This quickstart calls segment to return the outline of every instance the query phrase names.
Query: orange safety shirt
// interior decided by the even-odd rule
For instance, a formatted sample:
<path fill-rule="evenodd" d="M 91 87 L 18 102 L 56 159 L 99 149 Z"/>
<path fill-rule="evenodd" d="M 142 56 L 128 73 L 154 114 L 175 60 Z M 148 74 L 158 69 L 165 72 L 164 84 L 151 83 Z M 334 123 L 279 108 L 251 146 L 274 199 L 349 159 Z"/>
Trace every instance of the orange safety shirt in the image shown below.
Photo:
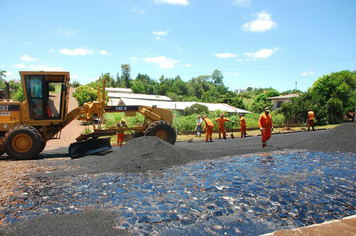
<path fill-rule="evenodd" d="M 246 121 L 245 117 L 241 117 L 241 127 L 246 126 Z"/>
<path fill-rule="evenodd" d="M 265 129 L 269 129 L 273 126 L 272 121 L 271 115 L 269 114 L 262 114 L 259 119 L 258 125 L 260 126 L 258 127 L 261 127 Z"/>
<path fill-rule="evenodd" d="M 205 124 L 204 130 L 205 129 L 209 126 L 209 127 L 213 128 L 214 126 L 213 122 L 209 119 L 208 118 L 204 118 Z"/>
<path fill-rule="evenodd" d="M 225 126 L 225 122 L 229 120 L 226 118 L 218 118 L 214 121 L 218 122 L 218 127 L 220 128 L 224 128 Z"/>
<path fill-rule="evenodd" d="M 309 111 L 308 114 L 308 120 L 314 120 L 314 112 L 313 111 Z"/>

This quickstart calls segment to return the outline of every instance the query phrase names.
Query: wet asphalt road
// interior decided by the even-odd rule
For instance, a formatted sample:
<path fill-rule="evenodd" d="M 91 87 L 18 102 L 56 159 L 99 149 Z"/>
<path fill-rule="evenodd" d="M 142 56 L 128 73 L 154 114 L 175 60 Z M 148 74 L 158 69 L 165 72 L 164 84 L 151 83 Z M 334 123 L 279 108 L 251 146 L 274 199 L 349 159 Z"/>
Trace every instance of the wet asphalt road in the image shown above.
<path fill-rule="evenodd" d="M 101 173 L 76 176 L 40 177 L 29 179 L 30 183 L 21 189 L 24 194 L 14 197 L 11 205 L 1 212 L 6 218 L 5 222 L 12 225 L 3 231 L 11 235 L 20 235 L 25 226 L 35 235 L 45 235 L 37 232 L 51 232 L 49 225 L 56 229 L 61 221 L 48 215 L 58 216 L 71 215 L 74 223 L 80 218 L 96 223 L 102 219 L 112 223 L 113 228 L 104 234 L 108 235 L 127 234 L 134 235 L 156 234 L 168 235 L 257 235 L 283 229 L 299 227 L 356 214 L 355 209 L 356 204 L 355 187 L 356 174 L 355 170 L 356 154 L 352 151 L 353 145 L 332 146 L 337 144 L 334 139 L 325 147 L 317 146 L 321 143 L 327 144 L 330 137 L 326 131 L 287 134 L 273 135 L 267 149 L 261 149 L 261 137 L 238 138 L 216 141 L 212 143 L 206 143 L 200 140 L 179 143 L 175 146 L 199 152 L 195 161 L 188 164 L 165 169 L 158 172 L 132 173 Z M 96 233 L 89 224 L 85 226 L 78 224 L 79 229 L 72 229 L 76 235 L 92 235 Z M 87 214 L 99 210 L 98 219 Z M 291 150 L 299 147 L 312 150 Z M 101 225 L 97 225 L 95 229 L 106 228 Z M 20 222 L 29 218 L 34 221 Z M 327 150 L 334 147 L 332 152 Z"/>

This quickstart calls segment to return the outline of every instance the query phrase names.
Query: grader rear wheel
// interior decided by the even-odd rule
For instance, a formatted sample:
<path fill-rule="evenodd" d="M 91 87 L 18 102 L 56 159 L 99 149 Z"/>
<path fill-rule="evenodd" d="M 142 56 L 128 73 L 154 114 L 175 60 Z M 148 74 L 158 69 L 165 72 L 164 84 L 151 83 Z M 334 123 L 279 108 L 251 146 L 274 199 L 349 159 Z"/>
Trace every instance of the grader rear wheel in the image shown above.
<path fill-rule="evenodd" d="M 175 144 L 176 140 L 176 135 L 174 129 L 168 122 L 160 120 L 161 121 L 156 121 L 150 124 L 147 128 L 145 134 L 147 136 L 155 136 L 173 145 Z"/>
<path fill-rule="evenodd" d="M 28 159 L 32 159 L 38 155 L 41 150 L 43 146 L 40 135 L 37 130 L 30 126 L 24 125 L 20 125 L 12 128 L 5 134 L 4 141 L 4 149 L 8 156 L 14 159 L 23 160 Z"/>

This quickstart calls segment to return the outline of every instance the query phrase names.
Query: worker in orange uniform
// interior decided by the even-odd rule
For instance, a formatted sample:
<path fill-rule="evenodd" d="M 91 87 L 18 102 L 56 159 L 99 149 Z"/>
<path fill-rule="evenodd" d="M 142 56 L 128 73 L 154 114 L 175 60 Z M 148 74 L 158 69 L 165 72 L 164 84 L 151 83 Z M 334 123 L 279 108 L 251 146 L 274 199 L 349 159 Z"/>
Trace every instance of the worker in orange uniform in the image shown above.
<path fill-rule="evenodd" d="M 122 146 L 123 145 L 124 137 L 125 134 L 124 131 L 118 131 L 117 134 L 117 144 L 118 146 Z M 123 119 L 119 122 L 117 122 L 117 127 L 121 127 L 123 128 L 127 127 L 127 125 L 126 120 Z"/>
<path fill-rule="evenodd" d="M 232 122 L 232 120 L 230 120 L 224 117 L 224 114 L 222 114 L 219 116 L 221 117 L 214 120 L 218 123 L 218 125 L 219 139 L 221 139 L 221 134 L 223 134 L 223 138 L 226 139 L 226 135 L 225 122 L 229 121 Z"/>
<path fill-rule="evenodd" d="M 204 126 L 203 131 L 206 130 L 206 132 L 205 143 L 206 141 L 207 143 L 209 138 L 211 143 L 212 141 L 212 136 L 214 125 L 212 121 L 204 115 L 203 117 L 202 117 L 205 122 L 205 128 Z"/>
<path fill-rule="evenodd" d="M 310 126 L 312 126 L 312 130 L 315 131 L 314 128 L 314 111 L 313 111 L 310 109 L 308 109 L 308 131 L 310 131 Z"/>
<path fill-rule="evenodd" d="M 241 114 L 240 113 L 240 117 L 241 133 L 241 138 L 246 137 L 246 121 L 245 117 Z"/>
<path fill-rule="evenodd" d="M 270 114 L 269 113 L 270 111 L 268 107 L 265 108 L 265 113 L 260 116 L 259 120 L 258 125 L 262 134 L 262 146 L 264 149 L 267 145 L 267 142 L 271 136 L 271 132 L 272 132 L 274 128 L 273 127 L 272 118 Z"/>

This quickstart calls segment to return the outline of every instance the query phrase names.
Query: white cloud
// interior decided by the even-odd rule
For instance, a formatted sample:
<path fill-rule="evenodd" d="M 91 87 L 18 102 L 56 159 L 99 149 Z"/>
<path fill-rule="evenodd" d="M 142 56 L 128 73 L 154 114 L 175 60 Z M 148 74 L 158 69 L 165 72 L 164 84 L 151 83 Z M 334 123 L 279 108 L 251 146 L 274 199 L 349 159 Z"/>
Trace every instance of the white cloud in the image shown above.
<path fill-rule="evenodd" d="M 22 68 L 26 68 L 25 64 L 24 63 L 20 63 L 20 64 L 13 65 L 12 67 Z"/>
<path fill-rule="evenodd" d="M 308 72 L 304 72 L 300 73 L 301 76 L 305 76 L 314 75 L 314 72 L 312 71 L 306 71 Z"/>
<path fill-rule="evenodd" d="M 49 49 L 48 52 L 52 52 L 52 53 L 56 52 L 55 49 Z"/>
<path fill-rule="evenodd" d="M 243 54 L 253 60 L 255 60 L 263 58 L 267 58 L 269 57 L 274 53 L 280 49 L 277 47 L 273 49 L 262 49 L 256 52 L 245 53 Z"/>
<path fill-rule="evenodd" d="M 63 68 L 61 67 L 56 67 L 40 66 L 36 66 L 32 65 L 28 67 L 29 69 L 43 71 L 63 71 Z"/>
<path fill-rule="evenodd" d="M 255 15 L 256 19 L 250 22 L 244 24 L 242 27 L 243 30 L 253 32 L 261 32 L 269 30 L 277 27 L 277 23 L 272 21 L 271 17 L 272 16 L 264 11 L 261 12 Z"/>
<path fill-rule="evenodd" d="M 133 7 L 133 12 L 137 12 L 141 14 L 147 13 L 146 12 L 146 10 L 142 10 L 140 9 L 136 6 Z"/>
<path fill-rule="evenodd" d="M 39 59 L 29 57 L 28 55 L 23 55 L 23 57 L 22 55 L 20 59 L 26 61 L 35 61 Z"/>
<path fill-rule="evenodd" d="M 129 59 L 135 63 L 136 63 L 142 58 L 138 57 L 133 57 L 135 56 L 132 57 Z"/>
<path fill-rule="evenodd" d="M 110 56 L 110 54 L 104 50 L 100 50 L 99 53 L 104 56 Z"/>
<path fill-rule="evenodd" d="M 193 67 L 193 65 L 191 64 L 187 64 L 185 65 L 182 66 L 188 68 L 190 67 Z"/>
<path fill-rule="evenodd" d="M 243 60 L 239 58 L 235 60 L 238 62 L 241 62 Z"/>
<path fill-rule="evenodd" d="M 79 48 L 77 49 L 72 49 L 74 50 L 66 49 L 60 49 L 60 53 L 73 56 L 79 55 L 83 55 L 94 54 L 94 50 L 88 49 Z"/>
<path fill-rule="evenodd" d="M 7 71 L 4 73 L 6 77 L 14 76 L 13 75 L 13 73 L 9 71 Z"/>
<path fill-rule="evenodd" d="M 228 53 L 217 53 L 213 55 L 219 58 L 233 58 L 238 56 L 236 54 Z"/>
<path fill-rule="evenodd" d="M 69 36 L 73 35 L 78 31 L 74 29 L 69 29 L 59 28 L 58 31 L 58 33 L 62 35 Z"/>
<path fill-rule="evenodd" d="M 252 4 L 251 0 L 233 0 L 233 3 L 231 4 L 235 5 L 246 6 L 250 6 Z"/>
<path fill-rule="evenodd" d="M 159 40 L 163 39 L 161 38 L 167 36 L 168 32 L 169 34 L 169 29 L 168 31 L 153 31 L 153 34 L 158 36 L 155 38 L 158 40 Z"/>
<path fill-rule="evenodd" d="M 189 3 L 188 0 L 156 0 L 154 1 L 158 4 L 162 3 L 165 4 L 165 3 L 170 4 L 176 4 L 185 6 L 190 4 Z"/>
<path fill-rule="evenodd" d="M 167 68 L 173 68 L 174 66 L 178 61 L 174 60 L 175 59 L 170 59 L 163 56 L 160 56 L 156 57 L 149 57 L 145 58 L 146 63 L 147 62 L 159 64 L 159 67 L 164 69 Z"/>
<path fill-rule="evenodd" d="M 241 75 L 237 72 L 233 74 L 236 76 L 240 76 Z"/>
<path fill-rule="evenodd" d="M 168 34 L 169 30 L 167 31 L 156 31 L 158 32 L 154 31 L 153 34 L 160 36 L 166 36 Z"/>

